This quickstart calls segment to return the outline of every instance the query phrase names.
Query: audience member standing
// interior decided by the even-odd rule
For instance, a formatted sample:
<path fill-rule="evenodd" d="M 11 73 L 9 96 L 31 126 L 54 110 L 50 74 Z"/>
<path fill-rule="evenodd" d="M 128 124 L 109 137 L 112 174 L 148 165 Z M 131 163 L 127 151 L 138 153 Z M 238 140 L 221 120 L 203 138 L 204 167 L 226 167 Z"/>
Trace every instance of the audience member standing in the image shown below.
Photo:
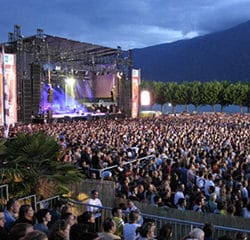
<path fill-rule="evenodd" d="M 100 236 L 102 240 L 119 240 L 122 238 L 120 237 L 119 236 L 114 234 L 116 231 L 116 224 L 112 218 L 109 217 L 104 220 L 103 225 L 104 232 L 102 232 L 98 235 Z"/>
<path fill-rule="evenodd" d="M 4 210 L 5 224 L 4 226 L 7 231 L 11 231 L 10 230 L 17 218 L 20 206 L 18 200 L 19 199 L 13 198 L 9 200 L 6 205 L 6 209 Z"/>
<path fill-rule="evenodd" d="M 87 211 L 92 212 L 94 213 L 95 219 L 95 230 L 97 233 L 100 229 L 101 217 L 101 211 L 102 203 L 100 199 L 98 198 L 99 194 L 97 190 L 92 190 L 91 192 L 91 196 L 88 201 L 87 204 L 88 204 L 87 209 Z"/>
<path fill-rule="evenodd" d="M 51 215 L 49 209 L 40 209 L 36 214 L 37 222 L 38 223 L 34 225 L 34 229 L 37 230 L 44 232 L 48 237 L 49 229 L 48 231 L 48 226 L 47 226 L 48 224 L 51 220 Z"/>
<path fill-rule="evenodd" d="M 19 214 L 18 218 L 15 222 L 14 224 L 21 223 L 27 223 L 29 224 L 34 225 L 35 221 L 34 216 L 34 211 L 31 205 L 27 204 L 24 204 L 23 206 L 22 204 L 19 210 Z"/>
<path fill-rule="evenodd" d="M 140 218 L 140 212 L 138 210 L 134 210 L 129 213 L 129 222 L 127 223 L 125 223 L 123 230 L 123 236 L 124 240 L 134 240 L 138 237 L 137 230 L 137 229 L 142 225 L 138 224 L 138 222 Z"/>
<path fill-rule="evenodd" d="M 0 240 L 8 240 L 8 234 L 5 228 L 4 227 L 5 223 L 5 219 L 3 210 L 0 210 Z"/>

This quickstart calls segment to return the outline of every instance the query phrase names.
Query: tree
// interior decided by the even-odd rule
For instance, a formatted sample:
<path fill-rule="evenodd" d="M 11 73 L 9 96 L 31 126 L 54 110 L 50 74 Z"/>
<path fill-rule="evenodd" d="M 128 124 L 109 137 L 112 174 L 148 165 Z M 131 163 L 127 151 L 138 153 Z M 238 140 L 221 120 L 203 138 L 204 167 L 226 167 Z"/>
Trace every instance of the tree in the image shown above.
<path fill-rule="evenodd" d="M 10 188 L 10 192 L 14 192 L 16 196 L 22 196 L 32 194 L 39 194 L 40 183 L 43 182 L 54 183 L 56 193 L 62 194 L 69 192 L 67 187 L 69 183 L 78 182 L 84 177 L 71 163 L 65 163 L 58 160 L 58 157 L 62 154 L 60 145 L 55 141 L 53 137 L 47 135 L 43 132 L 38 133 L 32 134 L 19 133 L 16 139 L 2 141 L 0 145 L 0 161 L 1 167 L 0 171 L 1 183 L 8 184 Z"/>
<path fill-rule="evenodd" d="M 179 97 L 178 97 L 180 101 L 179 104 L 184 105 L 185 105 L 186 112 L 188 112 L 188 106 L 191 102 L 191 84 L 187 82 L 182 82 L 184 83 L 179 84 Z"/>
<path fill-rule="evenodd" d="M 244 85 L 247 85 L 245 86 L 246 88 L 246 92 L 247 92 L 244 99 L 243 100 L 244 107 L 245 105 L 247 107 L 247 111 L 249 114 L 250 110 L 250 83 L 249 83 Z"/>
<path fill-rule="evenodd" d="M 168 84 L 167 82 L 166 90 L 165 95 L 166 93 L 166 98 L 169 103 L 171 103 L 172 107 L 172 113 L 176 112 L 175 111 L 175 109 L 176 105 L 180 104 L 181 100 L 179 99 L 181 98 L 180 93 L 180 89 L 178 83 L 174 82 L 169 82 Z"/>
<path fill-rule="evenodd" d="M 224 110 L 224 107 L 229 105 L 230 103 L 226 97 L 226 94 L 227 90 L 226 90 L 230 84 L 228 81 L 224 81 L 220 82 L 221 84 L 221 88 L 218 98 L 218 104 L 220 104 L 221 108 L 221 112 L 225 111 Z"/>
<path fill-rule="evenodd" d="M 210 82 L 206 82 L 203 86 L 203 100 L 204 104 L 208 104 L 212 106 L 213 110 L 214 113 L 215 111 L 215 104 L 219 102 L 219 96 L 221 92 L 222 86 L 222 84 L 220 82 L 216 81 L 212 81 Z"/>
<path fill-rule="evenodd" d="M 161 105 L 161 112 L 164 113 L 164 111 L 163 107 L 166 102 L 166 94 L 165 96 L 166 88 L 166 83 L 160 82 L 153 82 L 153 88 L 154 102 Z"/>

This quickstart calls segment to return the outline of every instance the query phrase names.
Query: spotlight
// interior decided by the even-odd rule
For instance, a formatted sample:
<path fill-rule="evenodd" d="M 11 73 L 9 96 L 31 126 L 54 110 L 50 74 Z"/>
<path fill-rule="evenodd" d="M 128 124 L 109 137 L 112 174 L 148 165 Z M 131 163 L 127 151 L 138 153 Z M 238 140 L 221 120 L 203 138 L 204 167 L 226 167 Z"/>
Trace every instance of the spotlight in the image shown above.
<path fill-rule="evenodd" d="M 123 74 L 122 72 L 117 72 L 117 78 L 120 79 L 122 78 Z"/>
<path fill-rule="evenodd" d="M 74 85 L 75 81 L 75 79 L 73 78 L 66 78 L 65 81 L 67 85 L 72 86 Z"/>

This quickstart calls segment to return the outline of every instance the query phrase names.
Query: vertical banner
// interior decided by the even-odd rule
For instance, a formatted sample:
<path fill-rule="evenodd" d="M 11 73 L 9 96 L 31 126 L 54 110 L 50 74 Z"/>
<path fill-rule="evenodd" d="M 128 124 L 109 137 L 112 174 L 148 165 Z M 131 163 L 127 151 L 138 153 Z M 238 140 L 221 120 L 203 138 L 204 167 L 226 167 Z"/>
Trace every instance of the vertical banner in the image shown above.
<path fill-rule="evenodd" d="M 5 54 L 4 51 L 3 51 L 0 57 L 1 58 L 0 77 L 0 124 L 2 125 L 6 124 L 6 126 L 10 126 L 9 125 L 17 122 L 17 104 L 16 83 L 16 58 L 15 54 Z"/>
<path fill-rule="evenodd" d="M 132 69 L 132 110 L 131 114 L 132 118 L 136 118 L 138 116 L 139 106 L 139 93 L 140 75 L 140 70 L 138 69 Z"/>

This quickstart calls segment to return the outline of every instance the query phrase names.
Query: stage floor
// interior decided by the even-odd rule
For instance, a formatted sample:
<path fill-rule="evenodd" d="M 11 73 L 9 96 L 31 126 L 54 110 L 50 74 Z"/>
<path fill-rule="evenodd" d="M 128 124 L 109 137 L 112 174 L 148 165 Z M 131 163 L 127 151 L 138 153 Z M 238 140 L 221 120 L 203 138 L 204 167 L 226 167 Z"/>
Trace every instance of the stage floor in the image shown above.
<path fill-rule="evenodd" d="M 57 113 L 53 114 L 52 117 L 54 119 L 71 118 L 78 118 L 95 117 L 99 117 L 108 115 L 105 113 L 95 113 L 89 112 L 86 112 L 82 113 L 59 113 L 61 114 Z"/>

